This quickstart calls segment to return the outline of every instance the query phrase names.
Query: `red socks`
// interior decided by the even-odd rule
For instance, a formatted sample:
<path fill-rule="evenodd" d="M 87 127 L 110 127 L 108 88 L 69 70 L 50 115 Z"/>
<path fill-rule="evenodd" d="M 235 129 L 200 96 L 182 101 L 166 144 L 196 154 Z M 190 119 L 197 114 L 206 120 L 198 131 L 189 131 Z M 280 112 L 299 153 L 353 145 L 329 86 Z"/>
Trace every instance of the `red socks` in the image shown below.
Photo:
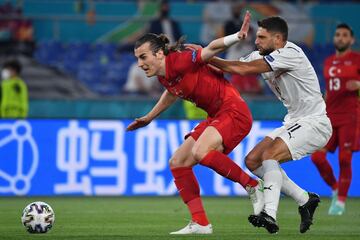
<path fill-rule="evenodd" d="M 200 189 L 197 181 L 191 167 L 180 167 L 171 169 L 172 174 L 175 180 L 175 184 L 183 201 L 187 205 L 190 212 L 192 216 L 192 221 L 196 222 L 201 225 L 205 226 L 209 224 L 209 222 L 206 216 L 205 210 L 204 210 L 200 196 Z"/>
<path fill-rule="evenodd" d="M 187 203 L 188 208 L 192 216 L 192 221 L 196 222 L 201 225 L 204 226 L 208 225 L 209 223 L 205 212 L 203 207 L 202 202 L 200 197 L 199 197 L 192 200 Z"/>
<path fill-rule="evenodd" d="M 200 164 L 208 167 L 212 169 L 219 174 L 224 177 L 240 184 L 245 188 L 248 185 L 255 187 L 258 183 L 257 181 L 253 179 L 245 172 L 234 162 L 228 157 L 224 154 L 218 151 L 213 150 L 208 153 L 200 162 Z"/>
<path fill-rule="evenodd" d="M 344 202 L 346 201 L 348 191 L 350 186 L 352 175 L 352 170 L 351 166 L 352 158 L 352 152 L 349 150 L 340 150 L 339 154 L 340 170 L 339 180 L 338 187 L 338 200 Z"/>
<path fill-rule="evenodd" d="M 187 205 L 190 212 L 192 216 L 192 221 L 196 222 L 201 225 L 205 226 L 209 224 L 208 220 L 205 213 L 200 196 L 200 191 L 199 186 L 191 167 L 179 167 L 171 169 L 172 174 L 175 180 L 175 184 L 183 201 Z M 214 150 L 209 152 L 199 163 L 212 169 L 219 174 L 233 181 L 241 184 L 244 188 L 248 185 L 254 187 L 259 183 L 253 179 L 245 172 L 235 163 L 223 153 Z"/>
<path fill-rule="evenodd" d="M 338 189 L 338 185 L 332 169 L 331 166 L 326 158 L 326 153 L 322 151 L 317 151 L 311 155 L 311 159 L 317 168 L 320 174 L 326 183 L 334 190 Z"/>

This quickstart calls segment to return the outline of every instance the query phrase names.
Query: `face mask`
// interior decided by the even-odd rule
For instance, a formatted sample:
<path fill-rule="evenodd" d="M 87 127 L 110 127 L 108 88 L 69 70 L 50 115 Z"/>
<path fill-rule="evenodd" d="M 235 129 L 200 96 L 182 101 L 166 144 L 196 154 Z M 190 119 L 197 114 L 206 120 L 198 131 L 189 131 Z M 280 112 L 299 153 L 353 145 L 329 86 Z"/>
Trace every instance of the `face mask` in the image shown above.
<path fill-rule="evenodd" d="M 1 73 L 1 76 L 3 80 L 5 80 L 9 78 L 10 78 L 11 75 L 10 70 L 6 69 L 3 69 Z"/>

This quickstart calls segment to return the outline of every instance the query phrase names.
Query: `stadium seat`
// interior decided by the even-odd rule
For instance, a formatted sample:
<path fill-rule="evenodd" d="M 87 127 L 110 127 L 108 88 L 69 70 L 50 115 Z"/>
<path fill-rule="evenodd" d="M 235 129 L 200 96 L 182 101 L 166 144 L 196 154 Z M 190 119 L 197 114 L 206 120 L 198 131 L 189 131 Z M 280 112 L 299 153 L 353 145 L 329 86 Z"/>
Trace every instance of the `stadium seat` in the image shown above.
<path fill-rule="evenodd" d="M 49 65 L 52 66 L 61 59 L 61 57 L 63 53 L 63 46 L 60 42 L 56 41 L 42 41 L 37 44 L 37 47 L 34 54 L 34 58 L 39 62 L 45 65 Z"/>
<path fill-rule="evenodd" d="M 99 68 L 98 67 L 98 66 L 92 63 L 88 63 L 87 62 L 79 64 L 79 68 L 77 74 L 78 79 L 83 82 L 87 85 L 90 86 L 95 83 L 100 81 L 103 76 L 103 69 Z"/>

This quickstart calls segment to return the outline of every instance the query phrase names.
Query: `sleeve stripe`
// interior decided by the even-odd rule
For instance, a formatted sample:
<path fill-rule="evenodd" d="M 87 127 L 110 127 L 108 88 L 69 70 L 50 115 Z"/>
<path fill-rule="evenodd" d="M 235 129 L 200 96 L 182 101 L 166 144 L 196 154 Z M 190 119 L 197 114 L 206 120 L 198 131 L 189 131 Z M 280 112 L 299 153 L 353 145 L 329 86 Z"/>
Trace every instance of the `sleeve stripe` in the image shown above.
<path fill-rule="evenodd" d="M 274 71 L 272 67 L 268 61 L 267 61 L 265 57 L 263 57 L 263 59 L 268 65 L 272 71 Z"/>
<path fill-rule="evenodd" d="M 196 58 L 196 62 L 199 63 L 204 63 L 204 62 L 201 57 L 201 55 L 202 49 L 201 48 L 197 50 L 196 51 L 196 55 L 197 53 Z"/>
<path fill-rule="evenodd" d="M 292 49 L 299 53 L 301 52 L 296 49 L 297 48 L 291 47 L 286 47 Z"/>

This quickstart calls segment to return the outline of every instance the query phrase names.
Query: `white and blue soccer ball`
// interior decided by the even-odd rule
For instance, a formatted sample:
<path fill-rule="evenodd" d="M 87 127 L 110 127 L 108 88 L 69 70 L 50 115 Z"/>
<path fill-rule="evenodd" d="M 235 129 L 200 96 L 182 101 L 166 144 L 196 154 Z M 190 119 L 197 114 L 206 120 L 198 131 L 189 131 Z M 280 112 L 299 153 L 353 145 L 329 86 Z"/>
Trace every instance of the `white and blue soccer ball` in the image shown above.
<path fill-rule="evenodd" d="M 52 227 L 54 223 L 55 219 L 55 214 L 53 210 L 50 205 L 44 202 L 39 201 L 31 203 L 24 208 L 21 219 L 22 223 L 26 229 L 29 233 L 45 233 L 49 231 Z"/>

